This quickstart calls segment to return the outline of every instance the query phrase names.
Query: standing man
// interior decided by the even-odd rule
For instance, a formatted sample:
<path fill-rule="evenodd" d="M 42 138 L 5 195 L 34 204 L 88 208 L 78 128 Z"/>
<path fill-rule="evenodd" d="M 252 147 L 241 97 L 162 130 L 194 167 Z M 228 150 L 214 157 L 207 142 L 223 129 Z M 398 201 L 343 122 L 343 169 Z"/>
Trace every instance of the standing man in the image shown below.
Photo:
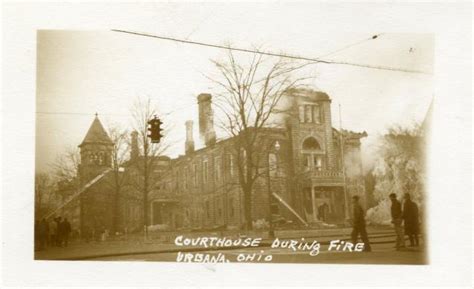
<path fill-rule="evenodd" d="M 405 235 L 408 235 L 410 242 L 410 247 L 417 246 L 419 245 L 418 235 L 419 233 L 419 221 L 418 206 L 412 201 L 410 196 L 407 192 L 404 196 L 403 217 L 405 228 Z"/>
<path fill-rule="evenodd" d="M 353 207 L 353 229 L 351 235 L 353 244 L 356 244 L 359 234 L 364 244 L 363 252 L 370 252 L 371 250 L 370 242 L 369 242 L 366 230 L 365 217 L 365 213 L 363 209 L 359 203 L 359 196 L 356 195 L 352 197 Z"/>
<path fill-rule="evenodd" d="M 398 250 L 405 247 L 404 237 L 402 225 L 403 220 L 402 217 L 402 210 L 400 202 L 396 199 L 396 194 L 392 193 L 389 196 L 392 204 L 391 205 L 391 212 L 392 222 L 394 225 L 394 227 L 396 235 L 396 244 L 395 248 Z"/>

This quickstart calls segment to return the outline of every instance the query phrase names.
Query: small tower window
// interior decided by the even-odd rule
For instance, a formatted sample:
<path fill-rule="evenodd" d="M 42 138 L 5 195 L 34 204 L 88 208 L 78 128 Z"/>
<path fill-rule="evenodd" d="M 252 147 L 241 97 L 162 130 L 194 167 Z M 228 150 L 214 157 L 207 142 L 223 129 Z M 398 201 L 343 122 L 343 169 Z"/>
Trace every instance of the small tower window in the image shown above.
<path fill-rule="evenodd" d="M 94 161 L 94 157 L 92 152 L 88 152 L 87 155 L 87 159 L 89 164 L 92 164 Z"/>
<path fill-rule="evenodd" d="M 300 123 L 312 123 L 321 124 L 323 121 L 321 106 L 317 104 L 312 104 L 314 105 L 303 105 L 299 106 L 299 119 Z"/>
<path fill-rule="evenodd" d="M 98 165 L 104 165 L 105 163 L 105 159 L 104 152 L 100 152 L 98 153 L 98 157 L 97 161 Z"/>
<path fill-rule="evenodd" d="M 98 157 L 97 153 L 91 152 L 88 153 L 89 163 L 92 164 L 97 164 Z"/>

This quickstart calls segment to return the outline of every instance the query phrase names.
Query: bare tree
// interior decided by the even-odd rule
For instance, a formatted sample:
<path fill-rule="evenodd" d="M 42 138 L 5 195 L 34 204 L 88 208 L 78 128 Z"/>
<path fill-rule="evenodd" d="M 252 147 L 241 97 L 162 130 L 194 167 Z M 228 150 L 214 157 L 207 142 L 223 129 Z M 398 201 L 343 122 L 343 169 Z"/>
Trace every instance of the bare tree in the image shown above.
<path fill-rule="evenodd" d="M 138 173 L 138 177 L 136 184 L 139 189 L 142 193 L 143 203 L 143 223 L 146 235 L 149 224 L 149 194 L 155 183 L 159 181 L 160 176 L 152 175 L 157 162 L 157 157 L 163 154 L 169 146 L 163 138 L 159 143 L 152 144 L 148 136 L 148 121 L 152 119 L 155 115 L 159 117 L 157 108 L 152 103 L 150 98 L 145 101 L 138 98 L 132 108 L 133 128 L 138 134 L 138 143 L 140 155 L 134 164 Z"/>
<path fill-rule="evenodd" d="M 57 185 L 58 190 L 57 192 L 63 201 L 70 194 L 79 189 L 80 185 L 80 180 L 78 176 L 79 172 L 79 168 L 81 160 L 80 151 L 77 147 L 69 147 L 61 154 L 57 156 L 56 161 L 52 164 L 52 168 L 54 179 Z"/>
<path fill-rule="evenodd" d="M 37 218 L 43 217 L 51 208 L 53 204 L 53 200 L 55 193 L 55 189 L 53 179 L 52 181 L 51 176 L 46 173 L 42 172 L 37 172 L 35 175 L 35 214 Z"/>
<path fill-rule="evenodd" d="M 235 138 L 234 147 L 237 158 L 239 181 L 241 189 L 244 195 L 244 214 L 247 229 L 252 229 L 252 208 L 251 195 L 255 182 L 262 173 L 261 166 L 266 148 L 260 142 L 263 128 L 271 125 L 272 118 L 281 111 L 279 105 L 283 97 L 288 91 L 297 87 L 306 78 L 296 77 L 293 73 L 308 64 L 296 64 L 283 58 L 265 58 L 260 54 L 254 54 L 251 60 L 243 66 L 239 63 L 230 49 L 225 61 L 212 61 L 218 69 L 218 77 L 208 77 L 219 89 L 214 102 L 220 114 L 218 118 L 218 125 L 231 137 Z"/>
<path fill-rule="evenodd" d="M 57 156 L 56 161 L 52 165 L 52 170 L 54 174 L 55 178 L 56 178 L 60 181 L 62 180 L 67 181 L 71 181 L 75 180 L 78 175 L 79 168 L 81 160 L 80 154 L 80 150 L 76 147 L 68 147 L 63 153 Z"/>
<path fill-rule="evenodd" d="M 114 195 L 113 200 L 113 206 L 114 210 L 113 217 L 113 231 L 117 232 L 119 228 L 120 218 L 120 193 L 126 182 L 126 176 L 124 173 L 123 164 L 126 162 L 127 158 L 126 156 L 128 147 L 128 131 L 116 124 L 112 124 L 108 126 L 108 133 L 114 145 L 113 145 L 111 157 L 112 163 L 112 178 L 105 178 L 105 182 L 109 187 L 113 188 Z"/>

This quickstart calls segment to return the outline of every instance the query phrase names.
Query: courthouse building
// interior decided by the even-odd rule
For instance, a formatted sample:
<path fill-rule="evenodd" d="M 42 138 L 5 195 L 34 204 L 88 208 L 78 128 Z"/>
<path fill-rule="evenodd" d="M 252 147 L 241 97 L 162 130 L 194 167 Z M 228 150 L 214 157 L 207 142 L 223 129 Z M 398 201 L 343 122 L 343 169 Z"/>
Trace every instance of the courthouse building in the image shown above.
<path fill-rule="evenodd" d="M 360 148 L 360 139 L 368 135 L 333 128 L 331 114 L 331 100 L 326 93 L 306 89 L 290 90 L 285 97 L 286 106 L 284 115 L 275 126 L 262 128 L 258 140 L 260 157 L 259 168 L 261 173 L 255 182 L 252 193 L 252 218 L 254 222 L 268 221 L 271 211 L 273 220 L 288 221 L 301 225 L 319 223 L 341 224 L 350 216 L 347 205 L 352 195 L 357 194 L 364 200 L 365 196 Z M 217 140 L 213 122 L 212 99 L 211 94 L 200 94 L 198 98 L 199 118 L 199 136 L 205 145 L 195 150 L 192 119 L 186 122 L 185 154 L 175 158 L 163 156 L 157 157 L 151 175 L 149 199 L 149 224 L 161 225 L 170 229 L 192 229 L 241 228 L 245 222 L 244 216 L 243 195 L 239 180 L 239 169 L 245 169 L 245 164 L 241 163 L 236 153 L 236 137 Z M 81 228 L 90 227 L 112 228 L 115 221 L 119 230 L 138 230 L 142 224 L 143 212 L 143 195 L 136 185 L 138 176 L 136 164 L 144 157 L 139 154 L 137 133 L 132 133 L 130 159 L 125 165 L 126 184 L 122 187 L 118 199 L 109 183 L 112 176 L 107 176 L 89 189 L 82 199 L 80 210 Z M 84 184 L 112 165 L 112 155 L 113 143 L 96 117 L 80 147 L 81 155 L 80 177 Z M 119 218 L 114 220 L 114 209 L 118 202 Z"/>
<path fill-rule="evenodd" d="M 271 209 L 273 220 L 286 220 L 294 223 L 307 224 L 322 222 L 337 224 L 342 223 L 349 217 L 346 204 L 352 195 L 357 194 L 364 200 L 365 196 L 360 148 L 360 139 L 368 135 L 364 132 L 358 133 L 333 128 L 331 117 L 331 101 L 328 95 L 322 92 L 303 89 L 288 92 L 284 102 L 288 103 L 286 116 L 274 127 L 262 128 L 258 140 L 262 162 L 258 165 L 262 173 L 253 186 L 252 199 L 252 220 L 268 220 Z M 237 137 L 217 140 L 213 122 L 212 97 L 209 93 L 198 95 L 200 137 L 204 140 L 205 147 L 195 150 L 193 135 L 193 123 L 190 119 L 186 124 L 185 154 L 169 161 L 168 173 L 153 192 L 150 202 L 151 216 L 151 224 L 166 224 L 171 228 L 217 228 L 242 227 L 245 221 L 244 216 L 243 195 L 239 180 L 239 165 L 245 165 L 239 163 L 235 144 Z M 341 139 L 344 145 L 341 149 Z"/>

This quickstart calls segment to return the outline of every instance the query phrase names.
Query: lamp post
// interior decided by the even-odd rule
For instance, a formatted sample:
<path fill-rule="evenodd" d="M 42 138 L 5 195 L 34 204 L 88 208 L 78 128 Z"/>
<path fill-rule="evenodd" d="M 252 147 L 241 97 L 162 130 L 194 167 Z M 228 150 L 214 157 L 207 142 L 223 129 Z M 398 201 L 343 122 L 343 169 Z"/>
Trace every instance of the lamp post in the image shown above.
<path fill-rule="evenodd" d="M 269 238 L 274 238 L 275 236 L 273 224 L 272 209 L 272 194 L 271 185 L 270 168 L 271 164 L 270 159 L 270 154 L 272 150 L 271 147 L 268 152 L 268 165 L 267 176 L 268 196 L 268 202 L 269 206 L 268 210 L 269 228 Z M 280 144 L 277 140 L 274 145 L 274 148 L 275 152 L 278 152 L 280 148 Z M 275 153 L 276 162 L 277 164 L 278 162 L 278 157 Z M 276 171 L 278 169 L 278 165 L 276 164 L 275 167 Z"/>

